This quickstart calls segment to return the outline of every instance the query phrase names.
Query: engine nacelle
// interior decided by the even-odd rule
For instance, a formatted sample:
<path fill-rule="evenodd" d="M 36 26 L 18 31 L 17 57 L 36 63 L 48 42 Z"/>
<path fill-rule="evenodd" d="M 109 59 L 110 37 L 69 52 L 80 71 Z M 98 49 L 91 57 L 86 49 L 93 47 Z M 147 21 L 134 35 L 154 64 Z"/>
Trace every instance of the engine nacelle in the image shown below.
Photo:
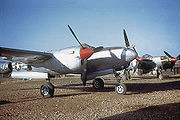
<path fill-rule="evenodd" d="M 0 74 L 7 74 L 11 73 L 13 69 L 12 66 L 11 62 L 0 62 Z"/>

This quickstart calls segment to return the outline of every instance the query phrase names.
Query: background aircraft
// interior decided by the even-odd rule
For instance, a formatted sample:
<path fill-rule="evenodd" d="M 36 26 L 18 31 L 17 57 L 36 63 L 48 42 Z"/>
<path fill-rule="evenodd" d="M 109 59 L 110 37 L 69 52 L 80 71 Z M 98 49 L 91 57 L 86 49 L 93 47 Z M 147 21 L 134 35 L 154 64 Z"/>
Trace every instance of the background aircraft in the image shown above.
<path fill-rule="evenodd" d="M 125 94 L 126 92 L 126 86 L 120 82 L 120 80 L 116 71 L 127 67 L 131 61 L 137 57 L 137 53 L 134 49 L 130 47 L 129 42 L 127 38 L 125 30 L 124 31 L 124 35 L 125 39 L 126 47 L 110 47 L 106 48 L 100 47 L 94 48 L 96 47 L 91 47 L 83 46 L 79 41 L 77 37 L 69 25 L 67 26 L 79 44 L 80 46 L 68 48 L 62 50 L 51 52 L 41 52 L 15 49 L 0 47 L 0 52 L 2 56 L 6 56 L 9 59 L 16 62 L 20 62 L 36 67 L 36 68 L 43 67 L 52 71 L 56 72 L 60 74 L 68 74 L 70 73 L 81 74 L 81 79 L 83 83 L 83 85 L 86 85 L 86 81 L 94 79 L 93 83 L 93 87 L 96 89 L 100 89 L 104 88 L 104 82 L 102 78 L 95 78 L 98 76 L 114 73 L 115 76 L 119 84 L 115 87 L 116 92 L 120 94 Z M 52 97 L 54 94 L 54 87 L 50 81 L 51 80 L 47 80 L 47 83 L 41 86 L 41 92 L 42 96 L 47 97 Z"/>
<path fill-rule="evenodd" d="M 162 70 L 165 69 L 165 70 L 168 69 L 174 68 L 173 67 L 178 59 L 179 61 L 180 59 L 180 55 L 176 56 L 178 57 L 173 57 L 168 53 L 165 50 L 164 53 L 168 56 L 151 56 L 147 54 L 142 56 L 143 57 L 138 57 L 130 63 L 129 70 L 126 71 L 133 70 L 135 73 L 136 69 L 140 69 L 141 70 L 141 74 L 145 74 L 150 72 L 154 70 L 157 71 L 157 77 L 162 80 L 163 79 L 163 75 Z M 129 72 L 126 72 L 123 78 L 124 79 L 128 79 L 130 75 L 129 76 Z"/>

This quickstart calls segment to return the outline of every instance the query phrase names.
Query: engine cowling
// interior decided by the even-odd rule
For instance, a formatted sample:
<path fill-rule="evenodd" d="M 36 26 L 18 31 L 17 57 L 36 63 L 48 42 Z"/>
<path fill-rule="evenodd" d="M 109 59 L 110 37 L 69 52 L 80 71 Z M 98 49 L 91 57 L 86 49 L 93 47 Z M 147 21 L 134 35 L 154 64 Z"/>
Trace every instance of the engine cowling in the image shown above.
<path fill-rule="evenodd" d="M 13 69 L 12 66 L 11 62 L 0 62 L 0 74 L 7 74 L 11 73 Z"/>

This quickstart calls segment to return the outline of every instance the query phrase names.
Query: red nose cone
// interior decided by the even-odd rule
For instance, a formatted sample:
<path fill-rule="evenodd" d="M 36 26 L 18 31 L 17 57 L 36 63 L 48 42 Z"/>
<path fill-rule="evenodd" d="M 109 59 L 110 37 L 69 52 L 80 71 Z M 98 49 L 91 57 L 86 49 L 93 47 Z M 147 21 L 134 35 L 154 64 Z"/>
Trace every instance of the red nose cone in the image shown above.
<path fill-rule="evenodd" d="M 140 61 L 144 60 L 140 57 L 136 57 L 136 59 L 137 59 Z M 137 60 L 136 61 L 139 62 Z"/>
<path fill-rule="evenodd" d="M 175 58 L 171 58 L 172 63 L 173 62 L 175 62 L 179 59 Z"/>
<path fill-rule="evenodd" d="M 80 48 L 80 56 L 83 61 L 86 57 L 87 60 L 94 52 L 92 49 L 86 48 L 84 49 Z"/>

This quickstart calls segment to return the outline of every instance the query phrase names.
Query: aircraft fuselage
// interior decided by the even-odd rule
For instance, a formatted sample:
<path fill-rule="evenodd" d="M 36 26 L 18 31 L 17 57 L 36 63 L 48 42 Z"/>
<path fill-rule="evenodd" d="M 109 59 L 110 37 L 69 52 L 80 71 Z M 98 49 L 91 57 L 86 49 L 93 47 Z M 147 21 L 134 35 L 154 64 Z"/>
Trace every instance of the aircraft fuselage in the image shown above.
<path fill-rule="evenodd" d="M 137 53 L 130 49 L 127 49 L 123 47 L 112 47 L 110 48 L 105 48 L 100 51 L 95 53 L 87 59 L 87 71 L 88 73 L 93 72 L 109 69 L 115 69 L 126 65 L 134 59 L 137 55 Z M 71 47 L 73 48 L 69 48 L 58 51 L 53 52 L 54 57 L 40 64 L 34 64 L 35 67 L 39 67 L 43 66 L 45 67 L 61 74 L 76 73 L 81 73 L 82 69 L 82 62 L 80 54 L 80 47 Z"/>

